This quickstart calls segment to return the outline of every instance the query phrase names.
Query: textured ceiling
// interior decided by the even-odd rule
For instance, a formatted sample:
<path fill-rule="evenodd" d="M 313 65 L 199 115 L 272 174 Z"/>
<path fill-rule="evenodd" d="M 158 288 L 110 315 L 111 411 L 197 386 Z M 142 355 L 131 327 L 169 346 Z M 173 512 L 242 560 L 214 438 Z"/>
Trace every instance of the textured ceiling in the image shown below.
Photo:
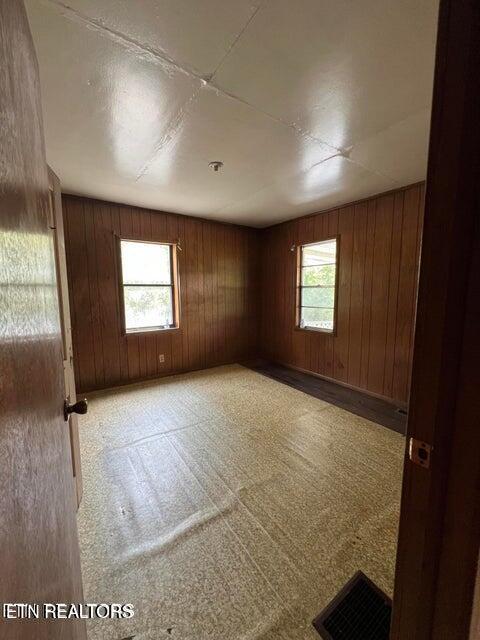
<path fill-rule="evenodd" d="M 60 177 L 64 191 L 130 204 L 262 227 L 414 182 L 425 178 L 438 0 L 135 0 L 25 0 L 39 60 L 48 161 Z M 223 160 L 224 169 L 216 174 L 207 167 L 210 161 Z"/>

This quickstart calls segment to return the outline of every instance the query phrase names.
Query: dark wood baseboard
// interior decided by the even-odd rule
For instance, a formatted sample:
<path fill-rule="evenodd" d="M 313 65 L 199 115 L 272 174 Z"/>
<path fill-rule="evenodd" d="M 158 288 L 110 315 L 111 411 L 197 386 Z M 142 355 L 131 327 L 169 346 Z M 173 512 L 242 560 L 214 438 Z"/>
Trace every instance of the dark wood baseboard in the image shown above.
<path fill-rule="evenodd" d="M 330 381 L 278 364 L 262 360 L 241 363 L 255 371 L 327 402 L 393 430 L 403 435 L 406 433 L 407 416 L 404 407 L 397 406 L 389 401 L 375 397 Z"/>
<path fill-rule="evenodd" d="M 164 372 L 160 372 L 150 376 L 141 377 L 126 381 L 123 380 L 111 385 L 85 389 L 77 389 L 77 395 L 84 395 L 88 397 L 92 397 L 124 388 L 131 388 L 136 386 L 140 387 L 145 384 L 151 382 L 159 381 L 165 378 L 184 375 L 223 366 L 231 365 L 239 363 L 237 359 L 222 361 L 206 366 L 188 369 L 183 369 L 167 370 Z M 251 359 L 249 362 L 253 362 Z"/>

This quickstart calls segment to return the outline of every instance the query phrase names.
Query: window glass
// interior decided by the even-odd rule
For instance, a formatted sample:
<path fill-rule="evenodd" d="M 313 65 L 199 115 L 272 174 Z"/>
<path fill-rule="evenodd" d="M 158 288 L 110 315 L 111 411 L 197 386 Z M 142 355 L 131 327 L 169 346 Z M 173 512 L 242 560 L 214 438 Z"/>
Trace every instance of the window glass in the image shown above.
<path fill-rule="evenodd" d="M 337 243 L 336 239 L 325 241 L 302 246 L 299 253 L 300 259 L 299 298 L 299 327 L 304 328 L 310 328 L 333 332 L 335 317 L 335 295 L 337 260 Z"/>
<path fill-rule="evenodd" d="M 153 243 L 146 243 L 131 241 L 122 241 L 122 266 L 123 280 L 124 284 L 171 284 L 171 272 L 170 245 Z"/>
<path fill-rule="evenodd" d="M 121 240 L 121 250 L 125 328 L 127 332 L 154 329 L 165 329 L 175 326 L 174 305 L 174 287 L 172 269 L 172 246 L 167 244 L 138 242 L 134 241 Z"/>

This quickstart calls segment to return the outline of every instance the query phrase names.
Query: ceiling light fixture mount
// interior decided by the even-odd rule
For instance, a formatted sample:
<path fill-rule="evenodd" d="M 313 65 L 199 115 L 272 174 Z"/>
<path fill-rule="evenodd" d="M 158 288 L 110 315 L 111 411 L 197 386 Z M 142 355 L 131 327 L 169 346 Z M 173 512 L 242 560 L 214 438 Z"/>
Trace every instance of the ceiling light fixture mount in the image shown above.
<path fill-rule="evenodd" d="M 209 163 L 209 167 L 215 172 L 218 172 L 223 168 L 224 164 L 222 161 L 213 161 Z"/>

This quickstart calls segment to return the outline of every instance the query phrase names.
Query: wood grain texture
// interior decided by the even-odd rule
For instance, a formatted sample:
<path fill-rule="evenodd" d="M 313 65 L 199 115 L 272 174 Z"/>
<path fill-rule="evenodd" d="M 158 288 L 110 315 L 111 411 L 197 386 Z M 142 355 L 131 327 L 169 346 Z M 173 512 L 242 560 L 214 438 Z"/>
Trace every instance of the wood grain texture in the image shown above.
<path fill-rule="evenodd" d="M 23 4 L 20 0 L 0 0 L 0 58 L 2 62 L 0 76 L 0 148 L 1 185 L 0 194 L 0 306 L 2 314 L 0 328 L 0 602 L 21 603 L 64 602 L 83 602 L 75 511 L 76 504 L 68 426 L 63 417 L 64 385 L 59 307 L 57 295 L 53 235 L 50 229 L 49 187 L 44 147 L 37 63 Z M 86 640 L 84 621 L 48 620 L 31 621 L 5 620 L 0 618 L 0 638 L 7 640 Z"/>
<path fill-rule="evenodd" d="M 423 208 L 423 185 L 419 184 L 337 209 L 290 221 L 264 230 L 261 253 L 261 285 L 262 297 L 260 341 L 260 355 L 268 359 L 315 373 L 400 403 L 407 402 L 412 354 L 415 305 Z M 337 324 L 336 335 L 295 329 L 295 252 L 290 251 L 291 245 L 320 241 L 338 234 L 340 243 Z"/>
<path fill-rule="evenodd" d="M 396 640 L 416 640 L 433 639 L 464 640 L 474 633 L 472 618 L 480 537 L 480 428 L 480 366 L 480 227 L 478 214 L 480 198 L 480 121 L 478 116 L 480 103 L 480 3 L 469 0 L 441 0 L 440 5 L 422 249 L 410 403 L 407 435 L 432 445 L 432 460 L 428 470 L 411 462 L 406 450 L 391 639 Z M 408 342 L 408 332 L 404 322 L 401 341 Z M 409 272 L 401 273 L 401 278 L 411 279 L 412 264 Z M 404 298 L 404 315 L 412 302 Z"/>
<path fill-rule="evenodd" d="M 405 436 L 407 418 L 406 413 L 400 413 L 392 403 L 357 390 L 352 389 L 345 386 L 293 368 L 264 361 L 260 359 L 247 365 L 253 370 L 283 383 L 312 396 L 318 398 L 343 409 L 389 428 Z"/>
<path fill-rule="evenodd" d="M 49 180 L 51 215 L 51 232 L 54 238 L 56 273 L 57 286 L 60 314 L 62 337 L 62 348 L 63 368 L 65 384 L 65 398 L 69 404 L 76 404 L 76 389 L 73 365 L 73 351 L 70 308 L 65 246 L 64 223 L 61 202 L 61 189 L 59 179 L 53 171 L 48 168 Z M 78 415 L 71 412 L 68 421 L 69 425 L 73 470 L 75 481 L 78 507 L 80 503 L 83 491 L 81 466 L 79 432 Z"/>
<path fill-rule="evenodd" d="M 72 329 L 77 383 L 80 391 L 89 391 L 178 372 L 194 370 L 245 359 L 254 355 L 257 346 L 258 310 L 259 233 L 253 229 L 77 197 L 64 195 L 63 200 L 72 320 Z M 180 241 L 181 249 L 178 253 L 180 308 L 180 326 L 177 330 L 122 336 L 115 236 L 131 239 L 164 242 Z M 159 360 L 159 354 L 166 356 L 163 364 Z"/>

